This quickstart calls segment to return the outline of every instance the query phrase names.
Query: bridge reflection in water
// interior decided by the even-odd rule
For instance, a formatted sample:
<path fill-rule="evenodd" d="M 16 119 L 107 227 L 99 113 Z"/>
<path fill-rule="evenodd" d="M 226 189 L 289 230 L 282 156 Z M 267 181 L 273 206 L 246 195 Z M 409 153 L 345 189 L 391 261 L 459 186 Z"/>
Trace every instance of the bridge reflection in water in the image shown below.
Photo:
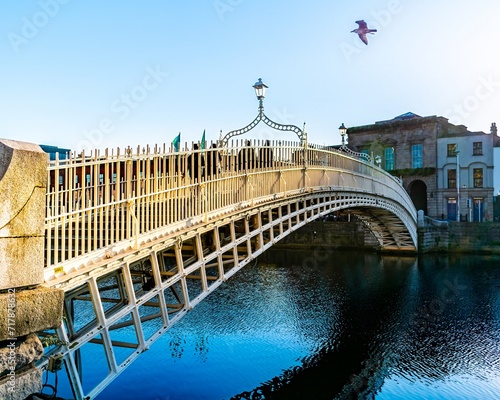
<path fill-rule="evenodd" d="M 500 280 L 499 257 L 470 255 L 402 257 L 352 251 L 336 252 L 333 248 L 320 245 L 308 250 L 296 251 L 273 247 L 260 256 L 256 265 L 248 265 L 171 328 L 99 395 L 98 399 L 182 400 L 187 399 L 351 399 L 497 399 L 500 388 L 499 354 Z M 107 372 L 105 357 L 95 357 L 90 363 L 91 351 L 98 352 L 100 346 L 86 349 L 83 380 L 87 384 Z M 60 373 L 59 395 L 66 398 L 71 391 Z"/>
<path fill-rule="evenodd" d="M 66 292 L 63 325 L 57 332 L 62 344 L 52 346 L 47 353 L 48 357 L 63 357 L 76 399 L 93 398 L 171 326 L 222 283 L 278 241 L 307 223 L 335 211 L 343 210 L 361 219 L 377 238 L 381 249 L 415 252 L 416 248 L 416 211 L 401 182 L 367 160 L 325 147 L 287 142 L 275 143 L 248 142 L 173 153 L 159 148 L 111 153 L 73 156 L 65 160 L 55 160 L 48 169 L 45 285 L 62 288 Z M 106 364 L 99 381 L 82 383 L 81 374 L 86 349 L 96 346 Z"/>

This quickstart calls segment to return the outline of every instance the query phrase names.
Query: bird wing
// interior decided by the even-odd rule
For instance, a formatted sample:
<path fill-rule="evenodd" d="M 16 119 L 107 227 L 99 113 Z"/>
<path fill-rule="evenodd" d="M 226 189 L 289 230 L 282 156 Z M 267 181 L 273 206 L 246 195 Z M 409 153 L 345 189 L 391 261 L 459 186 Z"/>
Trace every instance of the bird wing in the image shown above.
<path fill-rule="evenodd" d="M 367 27 L 367 25 L 365 21 L 363 20 L 354 21 L 359 25 L 359 28 L 364 29 L 368 28 Z"/>
<path fill-rule="evenodd" d="M 367 39 L 366 34 L 361 33 L 357 35 L 359 36 L 359 37 L 367 46 L 368 44 L 368 43 Z"/>

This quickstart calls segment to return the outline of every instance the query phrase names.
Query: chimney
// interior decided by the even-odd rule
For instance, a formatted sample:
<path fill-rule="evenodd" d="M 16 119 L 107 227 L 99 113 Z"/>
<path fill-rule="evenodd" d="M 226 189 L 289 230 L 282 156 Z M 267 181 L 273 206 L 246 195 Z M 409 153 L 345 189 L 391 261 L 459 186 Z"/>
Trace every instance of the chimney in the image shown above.
<path fill-rule="evenodd" d="M 496 135 L 497 135 L 497 127 L 495 122 L 494 121 L 491 125 L 490 132 L 491 130 L 491 134 Z"/>

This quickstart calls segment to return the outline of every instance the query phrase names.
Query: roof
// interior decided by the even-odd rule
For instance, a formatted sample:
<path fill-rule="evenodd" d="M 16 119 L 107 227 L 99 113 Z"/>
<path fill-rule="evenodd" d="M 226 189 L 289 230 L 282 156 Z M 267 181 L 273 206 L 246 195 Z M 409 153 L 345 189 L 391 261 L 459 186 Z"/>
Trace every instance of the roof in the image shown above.
<path fill-rule="evenodd" d="M 447 119 L 443 117 L 439 117 L 435 115 L 423 117 L 411 112 L 407 112 L 389 120 L 378 121 L 370 125 L 358 126 L 348 128 L 348 133 L 362 132 L 371 131 L 378 131 L 383 130 L 389 127 L 394 128 L 398 126 L 413 126 L 431 122 L 447 123 Z"/>
<path fill-rule="evenodd" d="M 408 112 L 397 116 L 391 120 L 376 121 L 375 124 L 381 124 L 390 122 L 394 121 L 398 121 L 411 119 L 418 118 L 422 118 L 422 117 L 412 112 Z"/>
<path fill-rule="evenodd" d="M 71 149 L 66 149 L 51 145 L 47 145 L 39 144 L 40 148 L 45 152 L 49 154 L 49 159 L 51 160 L 55 160 L 56 158 L 56 153 L 60 153 L 58 158 L 62 160 L 67 158 L 67 154 L 71 152 Z"/>

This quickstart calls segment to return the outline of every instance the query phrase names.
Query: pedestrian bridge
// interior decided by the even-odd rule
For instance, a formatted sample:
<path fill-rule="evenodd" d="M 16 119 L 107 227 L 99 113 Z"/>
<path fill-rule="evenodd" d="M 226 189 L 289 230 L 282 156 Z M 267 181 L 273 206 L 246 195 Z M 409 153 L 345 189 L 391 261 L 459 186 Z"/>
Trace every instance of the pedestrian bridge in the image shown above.
<path fill-rule="evenodd" d="M 361 220 L 377 239 L 381 250 L 415 252 L 417 245 L 417 214 L 412 202 L 399 180 L 375 165 L 369 156 L 351 153 L 344 147 L 339 149 L 291 142 L 247 141 L 201 149 L 186 149 L 176 152 L 164 147 L 128 149 L 122 151 L 74 155 L 52 161 L 48 168 L 48 177 L 45 228 L 45 285 L 65 290 L 64 324 L 57 332 L 60 342 L 49 349 L 48 355 L 63 358 L 76 399 L 93 398 L 171 326 L 221 284 L 267 249 L 307 223 L 337 211 Z M 98 385 L 87 383 L 82 375 L 86 354 L 100 354 L 107 369 Z"/>

